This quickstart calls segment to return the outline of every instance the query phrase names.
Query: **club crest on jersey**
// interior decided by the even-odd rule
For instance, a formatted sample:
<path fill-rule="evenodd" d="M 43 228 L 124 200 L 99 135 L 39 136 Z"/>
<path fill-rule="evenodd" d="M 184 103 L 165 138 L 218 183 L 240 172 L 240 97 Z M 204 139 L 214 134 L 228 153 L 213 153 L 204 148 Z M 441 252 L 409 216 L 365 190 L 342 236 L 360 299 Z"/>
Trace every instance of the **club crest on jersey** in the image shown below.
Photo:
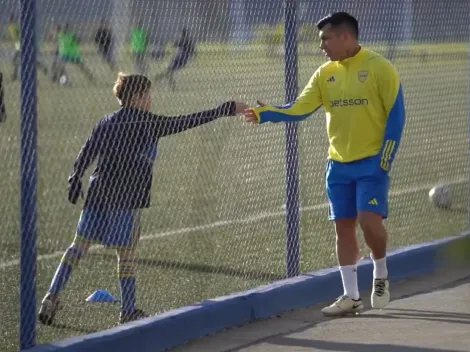
<path fill-rule="evenodd" d="M 359 71 L 358 74 L 358 78 L 361 83 L 365 82 L 368 76 L 368 71 L 364 70 L 363 71 Z"/>

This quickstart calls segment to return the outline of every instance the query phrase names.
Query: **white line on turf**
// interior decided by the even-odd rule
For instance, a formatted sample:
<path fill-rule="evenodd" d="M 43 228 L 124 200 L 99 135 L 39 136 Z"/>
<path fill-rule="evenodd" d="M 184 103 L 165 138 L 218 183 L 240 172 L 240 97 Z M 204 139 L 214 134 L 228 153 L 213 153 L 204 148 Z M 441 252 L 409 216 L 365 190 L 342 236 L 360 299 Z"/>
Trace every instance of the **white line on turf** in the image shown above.
<path fill-rule="evenodd" d="M 189 233 L 237 224 L 246 224 L 277 217 L 285 215 L 285 211 L 262 213 L 242 219 L 223 220 L 208 224 L 198 226 L 183 228 L 148 235 L 140 237 L 140 241 L 146 241 L 174 235 L 186 234 Z M 399 196 L 431 189 L 435 184 L 424 185 L 396 190 L 389 193 L 391 197 Z M 59 258 L 63 255 L 63 251 L 57 251 L 53 253 L 38 255 L 36 260 L 41 261 Z M 324 203 L 300 208 L 300 212 L 307 212 L 322 209 L 328 207 L 328 203 Z M 7 268 L 19 265 L 20 261 L 19 259 L 14 259 L 0 263 L 0 269 L 7 269 Z M 462 183 L 469 181 L 465 178 L 461 178 L 446 183 L 450 185 Z M 96 251 L 103 248 L 101 245 L 95 245 L 90 248 L 90 251 Z"/>

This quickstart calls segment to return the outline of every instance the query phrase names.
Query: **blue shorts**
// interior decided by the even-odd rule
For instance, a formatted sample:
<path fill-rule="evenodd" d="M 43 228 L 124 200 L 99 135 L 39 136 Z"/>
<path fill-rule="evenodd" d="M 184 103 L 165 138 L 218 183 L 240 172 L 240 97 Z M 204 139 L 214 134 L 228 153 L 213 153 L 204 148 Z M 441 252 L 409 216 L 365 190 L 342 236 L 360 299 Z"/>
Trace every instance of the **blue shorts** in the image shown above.
<path fill-rule="evenodd" d="M 327 160 L 326 175 L 326 186 L 329 203 L 329 219 L 334 220 L 344 218 L 353 218 L 357 217 L 358 212 L 367 211 L 379 214 L 386 219 L 388 215 L 388 202 L 389 174 L 380 167 L 380 155 L 378 155 L 349 163 L 343 163 L 331 160 Z"/>
<path fill-rule="evenodd" d="M 89 241 L 101 244 L 107 247 L 136 247 L 140 236 L 140 216 L 141 212 L 139 209 L 133 210 L 111 210 L 95 209 L 91 207 L 83 208 L 77 227 L 77 235 Z"/>

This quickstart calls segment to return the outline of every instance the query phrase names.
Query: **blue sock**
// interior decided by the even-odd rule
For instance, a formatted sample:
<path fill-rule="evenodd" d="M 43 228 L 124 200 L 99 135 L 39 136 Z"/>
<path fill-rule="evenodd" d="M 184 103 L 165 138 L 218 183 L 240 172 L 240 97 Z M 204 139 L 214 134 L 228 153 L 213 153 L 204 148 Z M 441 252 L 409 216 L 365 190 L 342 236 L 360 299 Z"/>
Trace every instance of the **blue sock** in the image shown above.
<path fill-rule="evenodd" d="M 121 298 L 121 313 L 126 314 L 130 314 L 135 311 L 136 291 L 136 279 L 134 275 L 134 261 L 131 259 L 120 259 L 118 265 L 118 273 L 120 286 Z"/>
<path fill-rule="evenodd" d="M 135 310 L 135 295 L 136 277 L 122 277 L 119 278 L 121 294 L 121 312 L 125 314 L 132 314 Z"/>
<path fill-rule="evenodd" d="M 82 253 L 73 247 L 69 247 L 65 252 L 58 267 L 52 280 L 51 285 L 49 291 L 50 294 L 57 295 L 62 291 L 70 277 L 72 272 L 73 267 L 78 263 L 82 255 Z"/>

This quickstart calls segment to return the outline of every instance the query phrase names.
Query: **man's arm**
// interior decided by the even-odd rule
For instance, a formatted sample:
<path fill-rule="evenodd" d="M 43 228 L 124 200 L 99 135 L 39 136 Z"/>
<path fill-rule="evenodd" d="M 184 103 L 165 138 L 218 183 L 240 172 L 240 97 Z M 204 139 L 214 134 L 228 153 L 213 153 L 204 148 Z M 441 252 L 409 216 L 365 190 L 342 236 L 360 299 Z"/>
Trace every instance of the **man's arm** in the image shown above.
<path fill-rule="evenodd" d="M 387 119 L 381 153 L 381 168 L 388 172 L 394 159 L 400 143 L 405 123 L 405 110 L 403 92 L 398 73 L 391 63 L 386 64 L 378 70 L 377 77 L 379 93 L 382 100 L 387 115 Z"/>
<path fill-rule="evenodd" d="M 306 119 L 322 105 L 322 101 L 318 78 L 320 70 L 317 70 L 310 80 L 309 82 L 300 95 L 294 102 L 285 105 L 277 106 L 260 106 L 253 109 L 259 123 L 270 122 L 277 122 L 300 121 Z"/>
<path fill-rule="evenodd" d="M 154 115 L 154 119 L 152 122 L 156 124 L 155 128 L 157 137 L 162 137 L 181 132 L 210 122 L 224 116 L 233 116 L 241 112 L 243 108 L 241 104 L 234 101 L 230 101 L 222 104 L 215 109 L 203 111 L 191 114 L 172 117 L 167 117 Z"/>
<path fill-rule="evenodd" d="M 82 194 L 81 187 L 82 187 L 81 180 L 82 177 L 87 168 L 91 165 L 99 153 L 100 145 L 102 140 L 101 135 L 102 126 L 99 122 L 92 131 L 85 143 L 82 147 L 73 165 L 73 170 L 68 179 L 69 186 L 68 187 L 68 196 L 71 203 L 75 204 L 78 198 Z"/>

